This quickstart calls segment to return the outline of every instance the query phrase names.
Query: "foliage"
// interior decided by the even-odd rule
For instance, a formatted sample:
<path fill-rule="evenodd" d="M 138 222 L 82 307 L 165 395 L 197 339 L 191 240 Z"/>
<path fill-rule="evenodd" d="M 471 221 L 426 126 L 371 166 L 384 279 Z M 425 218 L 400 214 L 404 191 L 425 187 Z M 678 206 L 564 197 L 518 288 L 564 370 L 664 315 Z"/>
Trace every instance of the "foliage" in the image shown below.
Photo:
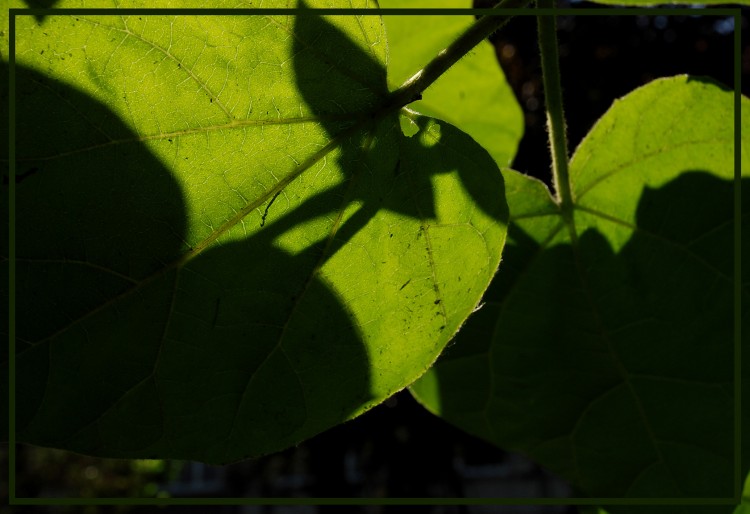
<path fill-rule="evenodd" d="M 16 28 L 16 175 L 6 179 L 16 192 L 16 434 L 20 441 L 107 457 L 188 459 L 222 463 L 278 451 L 360 414 L 408 385 L 430 411 L 503 448 L 521 450 L 570 481 L 581 494 L 603 497 L 727 497 L 733 494 L 733 125 L 734 93 L 707 78 L 680 76 L 653 82 L 622 98 L 603 116 L 570 160 L 571 212 L 541 183 L 509 168 L 522 132 L 519 108 L 486 46 L 479 46 L 424 92 L 397 87 L 472 24 L 470 18 L 427 17 L 418 32 L 399 17 L 318 15 L 310 7 L 368 7 L 368 1 L 319 0 L 298 4 L 298 15 L 216 16 L 18 16 Z M 743 117 L 742 169 L 747 169 L 750 122 Z M 651 510 L 607 506 L 611 513 Z"/>
<path fill-rule="evenodd" d="M 18 131 L 17 238 L 17 288 L 18 390 L 25 392 L 16 414 L 20 440 L 110 457 L 171 457 L 222 463 L 283 449 L 366 410 L 414 381 L 430 364 L 479 301 L 497 267 L 507 218 L 502 179 L 497 166 L 478 144 L 446 123 L 413 116 L 419 133 L 407 138 L 401 133 L 398 108 L 386 93 L 384 29 L 378 17 L 227 17 L 50 17 L 41 24 L 31 17 L 19 17 L 18 119 L 45 121 L 21 124 Z"/>
<path fill-rule="evenodd" d="M 485 298 L 485 308 L 470 320 L 452 348 L 412 389 L 428 408 L 461 427 L 500 446 L 521 450 L 573 482 L 589 496 L 694 496 L 732 496 L 733 446 L 732 432 L 733 292 L 733 204 L 716 199 L 732 199 L 733 129 L 725 120 L 732 119 L 733 94 L 709 82 L 678 77 L 653 82 L 618 101 L 593 129 L 572 157 L 570 174 L 576 209 L 573 223 L 567 225 L 544 186 L 512 171 L 505 174 L 512 221 L 502 271 Z"/>

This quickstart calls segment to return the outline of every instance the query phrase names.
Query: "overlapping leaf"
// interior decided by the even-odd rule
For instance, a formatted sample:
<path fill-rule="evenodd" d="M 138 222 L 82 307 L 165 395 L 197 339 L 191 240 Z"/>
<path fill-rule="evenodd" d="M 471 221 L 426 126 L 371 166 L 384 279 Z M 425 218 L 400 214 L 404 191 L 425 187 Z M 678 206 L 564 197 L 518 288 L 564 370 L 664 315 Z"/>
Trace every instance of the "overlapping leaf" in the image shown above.
<path fill-rule="evenodd" d="M 510 166 L 523 132 L 523 114 L 500 67 L 491 44 L 485 40 L 457 63 L 432 86 L 425 91 L 422 98 L 409 107 L 425 114 L 448 122 L 460 128 L 473 138 L 492 155 L 499 166 Z M 383 17 L 388 37 L 388 80 L 391 86 L 397 86 L 407 80 L 414 71 L 412 62 L 426 62 L 433 58 L 472 24 L 473 18 L 467 15 L 423 15 L 413 16 L 391 15 Z M 381 8 L 471 8 L 473 3 L 469 0 L 443 0 L 439 2 L 432 0 L 379 0 Z"/>
<path fill-rule="evenodd" d="M 573 224 L 566 225 L 544 185 L 511 170 L 505 174 L 511 221 L 503 265 L 486 296 L 484 308 L 474 315 L 435 367 L 411 388 L 429 409 L 470 432 L 508 449 L 520 450 L 570 481 L 580 493 L 598 497 L 733 497 L 733 212 L 733 93 L 709 81 L 684 76 L 655 81 L 614 104 L 578 148 L 571 162 L 571 181 L 575 204 Z M 743 137 L 743 159 L 747 158 L 748 137 Z M 745 117 L 743 135 L 750 129 Z"/>
<path fill-rule="evenodd" d="M 17 437 L 22 441 L 104 456 L 186 458 L 216 463 L 276 451 L 355 416 L 412 382 L 426 369 L 475 306 L 498 266 L 507 215 L 502 177 L 490 156 L 473 140 L 447 123 L 418 116 L 416 135 L 404 137 L 386 88 L 384 31 L 378 16 L 321 17 L 308 12 L 295 16 L 77 16 L 19 17 L 17 21 L 16 306 Z M 350 6 L 350 2 L 325 2 L 315 5 Z"/>

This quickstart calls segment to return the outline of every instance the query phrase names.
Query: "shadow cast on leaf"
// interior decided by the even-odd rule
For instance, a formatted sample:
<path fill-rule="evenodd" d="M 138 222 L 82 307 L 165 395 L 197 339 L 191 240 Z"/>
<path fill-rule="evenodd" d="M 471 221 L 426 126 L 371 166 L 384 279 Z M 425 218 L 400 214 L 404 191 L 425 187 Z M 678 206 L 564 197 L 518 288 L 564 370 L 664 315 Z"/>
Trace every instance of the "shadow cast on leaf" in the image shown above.
<path fill-rule="evenodd" d="M 184 458 L 219 463 L 280 450 L 342 421 L 369 399 L 368 358 L 358 330 L 340 299 L 315 273 L 321 250 L 315 246 L 293 257 L 270 243 L 280 233 L 271 226 L 258 237 L 214 247 L 183 264 L 180 259 L 190 250 L 184 238 L 186 212 L 181 189 L 169 171 L 107 107 L 72 87 L 16 65 L 17 96 L 16 231 L 17 437 L 21 441 L 105 457 Z M 304 221 L 306 213 L 303 208 L 286 216 L 290 226 Z M 3 83 L 7 83 L 7 65 L 2 64 Z"/>
<path fill-rule="evenodd" d="M 222 226 L 217 240 L 191 241 L 189 196 L 180 179 L 149 148 L 151 136 L 142 139 L 102 103 L 67 85 L 17 64 L 16 256 L 17 434 L 19 441 L 107 457 L 192 459 L 217 464 L 278 451 L 355 416 L 407 384 L 429 365 L 475 304 L 497 265 L 507 219 L 503 179 L 489 155 L 468 136 L 445 123 L 418 117 L 419 134 L 407 138 L 401 133 L 398 112 L 389 103 L 383 66 L 322 17 L 310 12 L 295 17 L 292 67 L 299 94 L 327 134 L 341 180 L 328 189 L 304 191 L 296 208 L 283 210 L 269 190 L 258 228 L 239 240 L 226 219 L 210 220 Z M 470 241 L 478 251 L 466 256 L 487 267 L 461 278 L 462 269 L 446 267 L 456 259 L 454 238 Z M 350 278 L 365 285 L 358 317 L 353 314 L 352 291 L 338 273 L 370 263 L 371 268 Z M 286 188 L 304 173 L 318 161 L 312 159 L 291 172 Z M 332 221 L 326 231 L 305 231 L 306 224 L 317 219 Z M 392 244 L 380 263 L 372 259 L 369 249 Z M 233 221 L 250 224 L 261 207 Z M 364 324 L 378 322 L 377 337 L 363 331 Z M 298 235 L 295 253 L 281 246 Z M 435 277 L 435 266 L 443 266 L 440 285 Z M 440 296 L 450 286 L 458 295 Z"/>
<path fill-rule="evenodd" d="M 635 230 L 618 251 L 613 250 L 612 233 L 630 228 L 615 220 L 598 220 L 610 233 L 588 227 L 574 245 L 558 243 L 545 248 L 514 221 L 510 228 L 502 267 L 485 296 L 486 306 L 468 321 L 456 344 L 443 353 L 433 369 L 439 411 L 446 419 L 501 447 L 522 452 L 569 481 L 580 494 L 592 497 L 731 497 L 733 493 L 733 407 L 734 347 L 733 324 L 734 228 L 733 183 L 699 170 L 688 170 L 659 188 L 644 187 L 637 208 Z M 610 512 L 648 512 L 641 507 L 612 506 Z M 593 219 L 588 212 L 576 211 L 577 220 Z M 465 391 L 475 391 L 470 401 Z M 743 191 L 750 181 L 742 180 Z"/>
<path fill-rule="evenodd" d="M 294 66 L 297 86 L 306 103 L 314 113 L 332 140 L 341 139 L 339 163 L 346 179 L 335 189 L 320 193 L 327 200 L 318 204 L 328 212 L 339 207 L 343 198 L 344 205 L 357 202 L 363 205 L 336 233 L 338 241 L 346 241 L 368 223 L 379 210 L 386 210 L 426 223 L 437 218 L 436 194 L 432 180 L 441 174 L 456 173 L 465 189 L 479 208 L 497 221 L 504 221 L 507 211 L 504 207 L 504 187 L 499 173 L 492 187 L 488 187 L 488 177 L 479 170 L 486 167 L 495 168 L 486 152 L 467 135 L 450 125 L 421 117 L 415 120 L 418 130 L 416 135 L 408 138 L 401 133 L 398 116 L 391 106 L 386 83 L 386 71 L 372 56 L 351 41 L 340 29 L 312 10 L 295 17 Z M 467 147 L 475 151 L 475 155 L 463 155 L 463 162 L 448 154 L 454 152 L 463 153 Z M 349 125 L 339 122 L 342 115 L 353 115 Z M 313 46 L 306 43 L 322 39 L 323 44 Z M 357 125 L 361 128 L 350 135 L 352 125 Z M 303 0 L 299 8 L 308 9 Z"/>
<path fill-rule="evenodd" d="M 29 8 L 36 9 L 50 9 L 55 7 L 59 0 L 23 0 Z M 40 15 L 36 14 L 38 15 L 34 15 L 35 19 L 41 24 L 45 19 L 47 15 Z"/>

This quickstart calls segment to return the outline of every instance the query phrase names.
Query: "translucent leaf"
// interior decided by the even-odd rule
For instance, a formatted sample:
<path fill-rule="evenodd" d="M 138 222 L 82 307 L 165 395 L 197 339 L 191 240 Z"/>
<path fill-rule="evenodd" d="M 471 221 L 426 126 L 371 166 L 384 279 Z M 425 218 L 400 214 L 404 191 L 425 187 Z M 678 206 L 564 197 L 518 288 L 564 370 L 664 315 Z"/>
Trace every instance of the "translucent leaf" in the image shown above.
<path fill-rule="evenodd" d="M 513 170 L 505 174 L 511 221 L 503 265 L 484 298 L 484 307 L 472 317 L 432 370 L 412 387 L 412 391 L 427 408 L 464 429 L 502 447 L 523 452 L 572 483 L 583 494 L 596 497 L 729 497 L 733 496 L 733 215 L 733 93 L 707 80 L 683 76 L 654 81 L 614 103 L 578 148 L 569 167 L 575 207 L 572 225 L 566 225 L 544 185 Z M 631 507 L 612 507 L 612 512 L 630 512 Z M 750 125 L 743 119 L 743 134 L 750 134 Z"/>
<path fill-rule="evenodd" d="M 411 383 L 429 366 L 476 305 L 497 268 L 505 237 L 507 216 L 502 176 L 490 155 L 469 137 L 446 122 L 413 116 L 416 133 L 407 138 L 401 131 L 397 106 L 389 105 L 385 66 L 386 38 L 379 16 L 322 17 L 310 12 L 294 16 L 54 16 L 17 18 L 16 307 L 16 433 L 20 441 L 109 457 L 168 457 L 220 463 L 280 450 L 359 414 Z M 314 6 L 348 7 L 352 2 L 319 1 Z"/>
<path fill-rule="evenodd" d="M 491 44 L 485 41 L 473 50 L 423 93 L 422 99 L 411 105 L 412 109 L 455 125 L 471 136 L 492 155 L 499 166 L 509 166 L 515 155 L 515 151 L 522 136 L 524 120 L 522 111 L 500 67 Z M 383 18 L 388 38 L 389 55 L 388 66 L 388 83 L 397 87 L 414 73 L 413 62 L 426 62 L 433 58 L 472 24 L 474 17 L 466 15 L 420 15 L 416 16 L 390 15 Z M 472 0 L 443 0 L 439 2 L 432 0 L 379 0 L 381 8 L 472 8 Z"/>

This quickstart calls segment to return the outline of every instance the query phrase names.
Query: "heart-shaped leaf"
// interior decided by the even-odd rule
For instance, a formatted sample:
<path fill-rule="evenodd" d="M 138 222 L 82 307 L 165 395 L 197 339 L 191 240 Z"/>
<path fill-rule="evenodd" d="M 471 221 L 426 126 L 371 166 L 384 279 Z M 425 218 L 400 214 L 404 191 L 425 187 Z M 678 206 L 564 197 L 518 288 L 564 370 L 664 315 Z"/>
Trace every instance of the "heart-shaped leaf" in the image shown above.
<path fill-rule="evenodd" d="M 510 170 L 505 174 L 511 221 L 503 265 L 485 297 L 483 309 L 473 316 L 433 369 L 412 386 L 412 391 L 427 408 L 462 428 L 505 448 L 521 451 L 570 481 L 581 494 L 598 497 L 731 497 L 733 493 L 733 312 L 734 170 L 733 93 L 709 81 L 683 76 L 651 82 L 617 102 L 599 121 L 575 153 L 569 168 L 575 208 L 571 222 L 567 223 L 543 184 Z M 749 143 L 750 123 L 743 118 L 743 147 Z"/>
<path fill-rule="evenodd" d="M 30 15 L 17 17 L 16 54 L 16 423 L 18 440 L 108 457 L 171 457 L 219 463 L 280 450 L 359 414 L 411 383 L 429 366 L 476 305 L 498 266 L 507 217 L 502 176 L 492 158 L 471 138 L 445 122 L 414 116 L 417 133 L 406 138 L 386 85 L 384 30 L 379 16 L 321 16 L 309 10 L 296 16 L 48 16 L 41 22 Z M 319 1 L 314 6 L 349 6 L 351 2 Z"/>

